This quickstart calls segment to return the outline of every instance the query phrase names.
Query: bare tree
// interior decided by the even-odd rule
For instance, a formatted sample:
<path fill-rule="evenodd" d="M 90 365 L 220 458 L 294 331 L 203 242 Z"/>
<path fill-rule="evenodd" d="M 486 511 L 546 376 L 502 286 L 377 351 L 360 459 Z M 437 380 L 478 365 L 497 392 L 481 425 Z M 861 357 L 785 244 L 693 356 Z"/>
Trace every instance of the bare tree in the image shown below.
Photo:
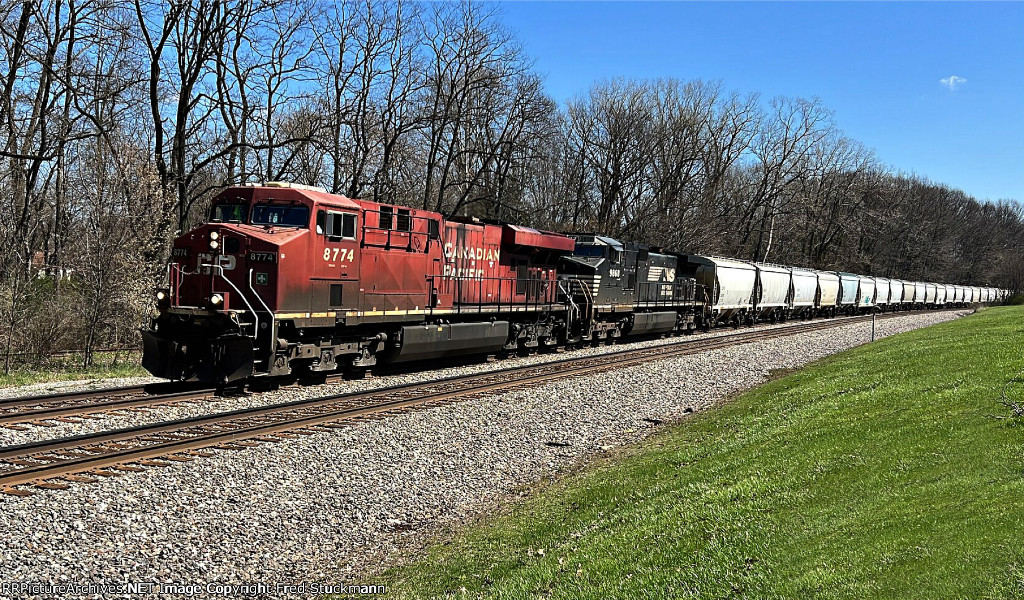
<path fill-rule="evenodd" d="M 422 207 L 440 211 L 456 212 L 477 194 L 477 185 L 485 173 L 491 170 L 502 146 L 514 142 L 514 136 L 524 133 L 523 120 L 537 113 L 535 103 L 543 103 L 537 84 L 527 76 L 529 64 L 509 34 L 498 25 L 494 12 L 480 5 L 466 2 L 458 4 L 434 4 L 426 24 L 427 80 L 423 103 L 424 184 L 422 194 Z"/>
<path fill-rule="evenodd" d="M 771 110 L 761 121 L 751 149 L 755 162 L 752 185 L 748 191 L 748 208 L 744 217 L 745 226 L 743 243 L 755 237 L 750 256 L 756 260 L 767 260 L 771 252 L 776 220 L 787 213 L 784 191 L 786 187 L 806 174 L 810 155 L 814 148 L 833 131 L 832 114 L 816 100 L 777 98 L 772 101 Z"/>

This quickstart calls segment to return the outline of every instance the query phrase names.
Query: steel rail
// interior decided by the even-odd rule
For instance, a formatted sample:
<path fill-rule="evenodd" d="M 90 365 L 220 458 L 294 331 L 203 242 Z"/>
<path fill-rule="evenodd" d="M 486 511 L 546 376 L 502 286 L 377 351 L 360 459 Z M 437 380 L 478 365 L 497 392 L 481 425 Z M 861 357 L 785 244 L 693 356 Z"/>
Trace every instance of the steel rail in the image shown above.
<path fill-rule="evenodd" d="M 42 395 L 24 396 L 0 399 L 0 426 L 8 427 L 19 424 L 30 423 L 40 424 L 40 421 L 71 417 L 83 417 L 87 415 L 205 398 L 216 394 L 216 388 L 193 384 L 183 384 L 179 382 L 162 382 L 148 384 L 106 388 L 84 391 L 73 391 Z M 841 317 L 831 322 L 846 321 L 862 317 Z M 15 410 L 22 407 L 40 407 L 28 410 Z M 95 399 L 110 399 L 103 402 L 88 402 Z M 339 375 L 327 374 L 328 379 L 335 379 Z M 184 386 L 186 390 L 178 391 Z"/>
<path fill-rule="evenodd" d="M 69 402 L 99 398 L 116 398 L 130 396 L 138 394 L 161 395 L 172 395 L 187 392 L 213 391 L 215 388 L 199 384 L 169 381 L 144 384 L 63 392 L 56 393 L 13 397 L 0 399 L 0 411 L 25 406 L 40 406 L 60 402 Z"/>
<path fill-rule="evenodd" d="M 53 394 L 22 396 L 0 399 L 0 410 L 11 407 L 43 405 L 48 403 L 61 401 L 107 397 L 122 396 L 134 394 L 145 393 L 145 386 L 141 385 L 104 388 L 94 390 L 62 392 Z"/>
<path fill-rule="evenodd" d="M 266 442 L 281 441 L 277 436 L 287 432 L 312 433 L 307 428 L 352 421 L 375 415 L 382 415 L 510 389 L 518 389 L 552 380 L 610 370 L 649 361 L 808 332 L 831 329 L 872 318 L 868 316 L 828 321 L 819 321 L 786 327 L 685 340 L 677 343 L 518 367 L 365 391 L 289 402 L 52 440 L 47 440 L 0 448 L 0 459 L 16 467 L 0 471 L 0 485 L 6 493 L 23 494 L 32 493 L 13 487 L 30 483 L 40 487 L 65 487 L 45 480 L 62 477 L 76 481 L 87 479 L 71 474 L 89 472 L 110 476 L 118 473 L 95 471 L 107 467 L 120 471 L 137 471 L 130 463 L 141 461 L 144 466 L 170 465 L 149 460 L 162 457 L 170 461 L 191 460 L 179 453 L 209 448 L 241 449 L 233 444 L 247 439 Z M 376 399 L 375 403 L 353 406 L 351 402 Z M 245 446 L 258 445 L 250 441 Z"/>
<path fill-rule="evenodd" d="M 8 426 L 29 423 L 40 424 L 41 421 L 74 417 L 83 418 L 87 415 L 208 398 L 216 391 L 211 388 L 200 387 L 190 391 L 163 393 L 157 391 L 159 386 L 169 387 L 165 384 L 116 387 L 77 393 L 73 391 L 46 396 L 22 397 L 0 401 L 0 426 Z M 695 343 L 708 338 L 695 338 L 663 344 L 663 347 Z M 41 406 L 41 408 L 18 411 L 5 409 L 16 408 L 21 406 Z M 96 398 L 113 398 L 109 401 L 92 403 L 82 402 Z M 784 327 L 800 327 L 824 321 L 815 321 Z M 43 406 L 49 404 L 55 404 L 60 402 L 66 403 L 53 406 Z M 727 336 L 743 335 L 748 331 L 741 334 L 723 334 Z M 851 319 L 845 317 L 831 322 Z M 148 394 L 143 396 L 133 395 L 140 393 Z"/>
<path fill-rule="evenodd" d="M 83 418 L 92 414 L 195 400 L 208 399 L 213 397 L 212 390 L 198 390 L 198 391 L 123 397 L 103 402 L 84 404 L 73 403 L 30 410 L 7 412 L 0 412 L 0 426 L 6 426 L 33 422 L 37 423 L 44 420 L 72 417 Z"/>

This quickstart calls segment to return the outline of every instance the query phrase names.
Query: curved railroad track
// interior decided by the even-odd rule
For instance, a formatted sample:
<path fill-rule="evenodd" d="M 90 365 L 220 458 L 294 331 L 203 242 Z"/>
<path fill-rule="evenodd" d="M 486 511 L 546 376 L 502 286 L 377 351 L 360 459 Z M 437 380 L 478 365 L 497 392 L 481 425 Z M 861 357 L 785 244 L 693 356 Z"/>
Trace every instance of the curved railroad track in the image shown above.
<path fill-rule="evenodd" d="M 703 338 L 691 338 L 663 345 L 510 368 L 419 383 L 392 386 L 369 391 L 326 396 L 57 439 L 53 439 L 0 448 L 0 491 L 16 495 L 29 495 L 33 492 L 20 487 L 33 486 L 44 489 L 64 489 L 68 482 L 89 482 L 101 477 L 109 477 L 212 455 L 211 450 L 235 450 L 346 426 L 362 420 L 384 418 L 388 415 L 542 384 L 550 380 L 590 374 L 625 367 L 639 363 L 813 331 L 825 330 L 868 320 L 870 316 L 824 321 L 813 321 L 785 327 L 748 331 Z M 900 314 L 877 317 L 884 319 Z"/>
<path fill-rule="evenodd" d="M 166 406 L 178 403 L 215 399 L 224 393 L 213 387 L 176 382 L 168 382 L 130 386 L 0 399 L 0 427 L 15 430 L 26 430 L 26 425 L 43 426 L 52 426 L 59 422 L 79 422 L 83 419 L 95 419 L 98 414 L 133 411 Z M 809 323 L 826 323 L 841 324 L 869 317 L 838 317 L 827 321 L 814 321 L 780 327 L 779 329 L 805 326 Z M 324 381 L 334 381 L 342 378 L 341 373 L 324 375 Z M 695 340 L 689 339 L 675 344 L 689 344 Z M 889 315 L 880 315 L 880 318 L 899 315 L 904 313 L 894 313 Z M 243 387 L 233 391 L 243 392 L 247 389 Z M 401 372 L 409 368 L 405 366 Z M 277 383 L 289 384 L 282 381 Z"/>

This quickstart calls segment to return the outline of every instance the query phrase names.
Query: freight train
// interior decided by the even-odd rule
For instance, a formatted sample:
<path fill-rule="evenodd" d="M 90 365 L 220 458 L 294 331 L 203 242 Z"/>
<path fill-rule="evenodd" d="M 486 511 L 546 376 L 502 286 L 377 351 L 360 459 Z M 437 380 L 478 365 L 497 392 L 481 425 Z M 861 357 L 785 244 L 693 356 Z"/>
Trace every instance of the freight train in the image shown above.
<path fill-rule="evenodd" d="M 538 349 L 569 347 L 639 335 L 678 334 L 718 326 L 867 312 L 988 303 L 1001 299 L 1007 292 L 991 288 L 911 282 L 678 253 L 595 234 L 560 234 L 512 224 L 442 216 L 435 212 L 343 197 L 310 186 L 273 182 L 262 185 L 226 188 L 213 199 L 208 221 L 174 240 L 165 288 L 156 291 L 157 312 L 144 332 L 143 366 L 153 375 L 169 379 L 226 384 L 261 376 L 317 375 L 338 370 L 357 374 L 374 365 L 466 354 L 527 353 Z"/>

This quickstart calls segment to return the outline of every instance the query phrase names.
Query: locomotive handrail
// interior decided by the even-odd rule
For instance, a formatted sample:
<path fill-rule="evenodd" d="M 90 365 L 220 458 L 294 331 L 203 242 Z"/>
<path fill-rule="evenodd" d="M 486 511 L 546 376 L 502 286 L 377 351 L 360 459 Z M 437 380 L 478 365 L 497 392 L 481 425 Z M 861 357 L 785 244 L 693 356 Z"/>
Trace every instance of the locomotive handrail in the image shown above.
<path fill-rule="evenodd" d="M 219 269 L 219 274 L 222 279 L 228 283 L 243 300 L 253 315 L 255 320 L 253 338 L 255 341 L 258 328 L 259 319 L 257 313 L 253 308 L 251 304 L 245 296 L 233 282 L 224 275 L 224 269 L 222 265 L 218 264 L 205 264 L 200 264 L 201 267 L 209 267 Z M 250 279 L 252 273 L 250 270 Z"/>
<path fill-rule="evenodd" d="M 177 263 L 173 263 L 173 268 L 171 271 L 174 275 L 173 281 L 169 281 L 169 290 L 171 294 L 171 300 L 174 305 L 176 305 L 180 303 L 181 286 L 184 278 L 190 274 L 187 270 Z"/>
<path fill-rule="evenodd" d="M 424 248 L 414 250 L 428 252 L 431 240 L 430 233 L 430 222 L 438 220 L 410 214 L 400 216 L 404 219 L 408 219 L 409 229 L 400 229 L 394 226 L 385 228 L 380 226 L 380 217 L 384 211 L 364 209 L 363 216 L 361 246 L 379 245 L 379 242 L 367 241 L 367 231 L 386 231 L 387 235 L 383 247 L 387 248 L 398 247 L 392 245 L 392 232 L 408 234 L 408 243 L 404 245 L 405 249 L 410 252 L 414 251 L 413 244 L 413 239 L 417 237 L 425 237 Z M 365 217 L 370 214 L 378 214 L 378 225 L 374 226 L 369 225 Z M 417 230 L 415 226 L 416 222 L 425 222 L 427 231 Z M 395 212 L 391 212 L 392 221 L 397 221 L 399 215 Z M 438 229 L 441 223 L 438 221 Z"/>
<path fill-rule="evenodd" d="M 586 318 L 588 322 L 593 320 L 594 305 L 593 296 L 590 287 L 580 279 L 576 277 L 566 275 L 561 279 L 559 279 L 559 289 L 561 289 L 561 282 L 568 282 L 569 290 L 565 293 L 567 300 L 575 305 L 573 288 L 578 287 L 581 292 L 586 304 L 587 310 Z M 582 317 L 582 311 L 580 313 Z"/>
<path fill-rule="evenodd" d="M 167 265 L 166 273 L 168 284 L 168 293 L 170 301 L 175 301 L 175 284 L 172 278 L 172 272 L 174 268 L 177 264 L 170 261 Z"/>
<path fill-rule="evenodd" d="M 649 308 L 653 306 L 658 307 L 673 306 L 681 303 L 696 302 L 696 285 L 694 280 L 688 279 L 684 281 L 638 282 L 636 290 L 635 304 L 639 307 Z M 669 292 L 664 299 L 650 292 L 660 286 L 668 288 Z"/>
<path fill-rule="evenodd" d="M 550 310 L 557 302 L 556 294 L 543 290 L 543 284 L 551 282 L 538 276 L 525 278 L 513 277 L 477 277 L 461 275 L 429 275 L 425 278 L 429 281 L 428 290 L 438 289 L 440 293 L 453 294 L 452 304 L 457 313 L 469 312 L 470 307 L 475 306 L 478 314 L 484 305 L 493 306 L 500 310 L 502 306 L 511 306 L 520 305 L 539 310 L 542 305 Z M 485 301 L 486 284 L 496 284 L 497 288 L 492 301 Z M 506 283 L 510 284 L 509 288 L 511 299 L 506 303 L 503 297 Z M 478 292 L 476 299 L 471 301 L 461 300 L 474 291 Z M 520 282 L 526 282 L 525 292 L 516 291 Z M 515 300 L 517 295 L 525 296 L 522 301 Z M 475 291 L 471 285 L 471 281 L 476 283 Z M 437 285 L 439 279 L 441 284 Z"/>
<path fill-rule="evenodd" d="M 569 313 L 570 315 L 577 314 L 581 314 L 581 311 L 573 298 L 571 292 L 564 287 L 563 284 L 568 281 L 570 288 L 572 286 L 571 282 L 575 280 L 569 279 L 565 279 L 561 280 L 558 280 L 558 289 L 565 297 L 571 307 Z M 571 315 L 569 321 L 572 322 Z"/>

